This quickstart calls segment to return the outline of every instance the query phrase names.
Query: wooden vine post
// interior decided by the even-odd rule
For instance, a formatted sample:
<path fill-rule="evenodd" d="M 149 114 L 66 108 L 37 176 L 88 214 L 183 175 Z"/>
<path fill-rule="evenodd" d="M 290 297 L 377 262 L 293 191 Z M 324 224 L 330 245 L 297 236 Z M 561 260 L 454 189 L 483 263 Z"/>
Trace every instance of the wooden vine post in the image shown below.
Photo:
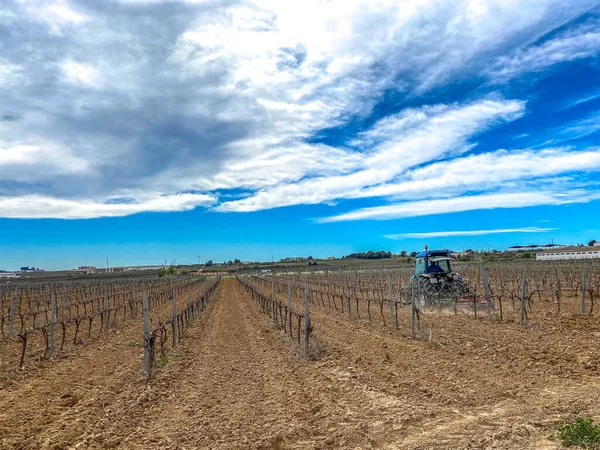
<path fill-rule="evenodd" d="M 54 291 L 51 296 L 51 301 L 50 324 L 50 334 L 49 338 L 50 342 L 50 356 L 54 356 L 55 342 L 55 325 L 56 299 Z"/>
<path fill-rule="evenodd" d="M 144 329 L 144 364 L 146 376 L 147 379 L 150 379 L 151 373 L 150 348 L 150 342 L 149 319 L 149 304 L 148 295 L 144 293 L 142 308 L 143 306 Z"/>
<path fill-rule="evenodd" d="M 309 347 L 310 323 L 310 310 L 309 305 L 310 305 L 308 285 L 305 283 L 305 306 L 304 329 L 304 345 L 307 352 Z"/>
<path fill-rule="evenodd" d="M 527 288 L 526 272 L 524 267 L 522 277 L 521 307 L 520 310 L 520 324 L 524 326 L 525 320 L 525 304 Z"/>
<path fill-rule="evenodd" d="M 60 315 L 61 321 L 65 322 L 67 319 L 66 315 L 67 295 L 67 285 L 64 285 L 62 294 L 61 298 L 60 309 Z"/>
<path fill-rule="evenodd" d="M 582 273 L 582 277 L 581 300 L 581 314 L 585 316 L 585 304 L 586 284 L 587 266 L 583 265 Z"/>
<path fill-rule="evenodd" d="M 486 299 L 487 308 L 488 312 L 488 320 L 492 320 L 492 306 L 488 278 L 486 269 L 482 266 L 481 269 L 482 278 L 483 280 Z"/>
<path fill-rule="evenodd" d="M 14 320 L 16 301 L 16 297 L 14 292 L 11 292 L 10 312 L 9 319 L 9 338 L 13 338 L 14 328 Z"/>
<path fill-rule="evenodd" d="M 176 289 L 173 289 L 172 301 L 173 305 L 172 327 L 173 329 L 173 347 L 176 347 L 177 341 L 177 315 L 176 294 Z"/>
<path fill-rule="evenodd" d="M 390 322 L 391 328 L 395 328 L 395 318 L 393 308 L 393 303 L 391 285 L 391 279 L 389 273 L 388 272 L 387 276 L 388 300 L 389 304 Z"/>
<path fill-rule="evenodd" d="M 411 337 L 414 337 L 415 333 L 415 326 L 416 304 L 416 297 L 418 292 L 414 292 L 418 290 L 418 280 L 412 283 L 411 284 L 411 295 L 412 293 L 411 300 L 411 312 L 410 333 Z"/>
<path fill-rule="evenodd" d="M 288 291 L 288 295 L 287 298 L 289 325 L 290 335 L 291 337 L 292 331 L 292 307 L 291 286 L 291 282 L 289 279 L 287 282 Z"/>
<path fill-rule="evenodd" d="M 103 326 L 105 330 L 108 330 L 108 302 L 107 289 L 105 285 L 104 289 L 104 293 L 103 314 Z"/>
<path fill-rule="evenodd" d="M 135 287 L 133 283 L 131 285 L 131 294 L 130 292 L 131 300 L 131 315 L 132 319 L 136 319 L 137 317 L 137 305 L 135 299 Z"/>

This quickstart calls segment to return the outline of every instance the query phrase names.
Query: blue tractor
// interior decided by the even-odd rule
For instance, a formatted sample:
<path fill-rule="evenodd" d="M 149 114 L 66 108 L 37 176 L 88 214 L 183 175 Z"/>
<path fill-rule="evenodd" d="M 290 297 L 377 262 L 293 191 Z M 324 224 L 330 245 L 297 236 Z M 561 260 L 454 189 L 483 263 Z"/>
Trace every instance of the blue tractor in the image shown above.
<path fill-rule="evenodd" d="M 430 299 L 443 300 L 455 300 L 461 297 L 468 295 L 468 287 L 462 278 L 456 273 L 452 269 L 451 263 L 453 259 L 451 251 L 447 249 L 439 250 L 429 250 L 426 245 L 425 251 L 416 255 L 415 268 L 414 273 L 411 277 L 411 285 L 406 287 L 403 291 L 406 304 L 412 301 L 413 291 L 424 307 Z"/>

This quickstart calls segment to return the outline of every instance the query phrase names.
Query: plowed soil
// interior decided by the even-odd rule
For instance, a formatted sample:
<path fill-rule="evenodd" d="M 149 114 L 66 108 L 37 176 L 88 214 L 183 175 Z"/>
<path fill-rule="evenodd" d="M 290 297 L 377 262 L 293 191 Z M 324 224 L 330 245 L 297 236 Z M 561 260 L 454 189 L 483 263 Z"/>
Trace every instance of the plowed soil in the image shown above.
<path fill-rule="evenodd" d="M 120 344 L 141 339 L 139 325 L 128 326 L 62 359 L 48 362 L 44 367 L 5 387 L 0 396 L 0 449 L 82 449 L 121 448 L 125 449 L 380 448 L 392 449 L 467 448 L 561 448 L 550 438 L 554 422 L 576 408 L 600 417 L 600 381 L 597 318 L 590 318 L 550 331 L 450 317 L 435 322 L 433 335 L 423 339 L 410 339 L 401 333 L 373 328 L 315 306 L 311 314 L 314 331 L 311 354 L 307 357 L 291 340 L 276 329 L 233 279 L 224 279 L 213 301 L 186 334 L 184 340 L 162 360 L 150 384 L 145 382 L 142 371 L 142 348 Z"/>

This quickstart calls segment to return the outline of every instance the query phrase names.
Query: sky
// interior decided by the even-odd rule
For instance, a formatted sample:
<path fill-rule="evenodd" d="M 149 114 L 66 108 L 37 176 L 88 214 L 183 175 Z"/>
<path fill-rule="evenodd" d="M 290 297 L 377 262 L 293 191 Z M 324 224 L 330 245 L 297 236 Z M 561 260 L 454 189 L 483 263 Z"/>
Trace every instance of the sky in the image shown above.
<path fill-rule="evenodd" d="M 574 244 L 600 238 L 600 0 L 304 0 L 300 1 L 260 0 L 104 0 L 3 0 L 0 4 L 0 270 L 28 265 L 52 270 L 83 265 L 110 266 L 231 260 L 269 260 L 292 256 L 328 257 L 369 250 L 420 250 L 426 245 L 457 250 L 497 248 L 534 243 Z"/>

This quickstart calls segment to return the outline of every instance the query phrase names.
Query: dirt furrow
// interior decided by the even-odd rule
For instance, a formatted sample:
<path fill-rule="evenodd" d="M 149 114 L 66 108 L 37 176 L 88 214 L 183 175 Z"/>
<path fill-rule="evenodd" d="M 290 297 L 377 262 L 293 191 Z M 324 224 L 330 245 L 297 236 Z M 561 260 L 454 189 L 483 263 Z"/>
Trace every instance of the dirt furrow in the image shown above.
<path fill-rule="evenodd" d="M 397 416 L 409 417 L 418 414 L 418 408 L 357 383 L 348 368 L 340 366 L 336 360 L 329 358 L 311 362 L 297 352 L 294 344 L 273 328 L 267 317 L 259 315 L 257 306 L 240 290 L 235 280 L 225 280 L 217 294 L 214 309 L 205 324 L 192 331 L 178 352 L 176 359 L 166 368 L 153 386 L 146 405 L 139 404 L 106 424 L 104 431 L 109 436 L 124 436 L 123 445 L 128 448 L 315 448 L 329 447 L 354 448 L 358 445 L 367 448 L 383 445 L 391 432 L 390 417 Z"/>

